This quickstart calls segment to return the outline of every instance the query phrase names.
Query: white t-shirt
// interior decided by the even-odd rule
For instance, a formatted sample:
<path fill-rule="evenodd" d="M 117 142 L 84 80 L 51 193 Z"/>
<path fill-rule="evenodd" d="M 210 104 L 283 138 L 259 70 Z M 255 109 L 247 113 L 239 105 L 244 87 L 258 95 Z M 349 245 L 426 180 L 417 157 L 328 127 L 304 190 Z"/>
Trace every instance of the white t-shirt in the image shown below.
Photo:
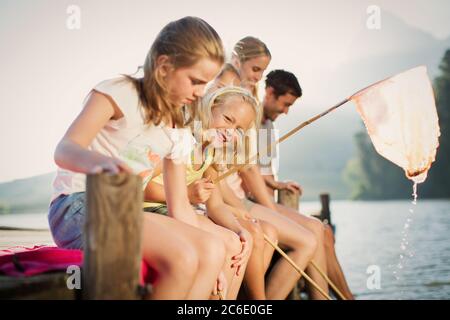
<path fill-rule="evenodd" d="M 239 150 L 241 157 L 238 157 L 239 164 L 245 164 L 247 160 L 252 164 L 258 164 L 257 152 L 257 148 L 258 144 L 257 139 L 257 133 L 255 129 L 251 129 L 251 131 L 247 131 L 245 137 L 248 137 L 248 140 L 246 139 L 242 141 L 243 144 Z M 242 179 L 237 171 L 228 176 L 225 180 L 230 188 L 239 199 L 243 200 L 246 196 L 244 188 L 243 190 Z M 248 142 L 248 148 L 244 146 Z"/>
<path fill-rule="evenodd" d="M 274 122 L 269 119 L 263 122 L 260 128 L 258 138 L 258 151 L 260 155 L 259 161 L 260 171 L 262 175 L 273 175 L 277 180 L 277 175 L 279 167 L 279 144 L 276 144 L 275 148 L 270 148 L 272 150 L 266 151 L 268 147 L 276 141 L 279 137 L 279 133 L 275 126 Z"/>
<path fill-rule="evenodd" d="M 194 140 L 189 128 L 177 129 L 169 128 L 162 123 L 158 126 L 144 123 L 144 115 L 142 106 L 139 100 L 138 93 L 133 83 L 125 78 L 121 77 L 103 81 L 92 89 L 104 94 L 113 99 L 123 114 L 123 117 L 117 120 L 111 120 L 101 129 L 87 149 L 112 157 L 119 158 L 130 166 L 135 174 L 139 174 L 143 179 L 145 185 L 152 176 L 153 170 L 159 161 L 165 157 L 179 161 L 185 161 L 191 152 Z M 59 168 L 53 183 L 53 191 L 52 200 L 62 194 L 67 194 L 86 191 L 86 175 Z"/>

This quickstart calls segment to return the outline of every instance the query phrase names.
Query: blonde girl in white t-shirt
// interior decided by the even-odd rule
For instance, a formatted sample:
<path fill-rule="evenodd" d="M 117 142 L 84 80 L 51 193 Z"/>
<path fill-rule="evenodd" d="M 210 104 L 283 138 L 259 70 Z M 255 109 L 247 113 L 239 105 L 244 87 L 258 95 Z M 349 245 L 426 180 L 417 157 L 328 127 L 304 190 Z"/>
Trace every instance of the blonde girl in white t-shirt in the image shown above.
<path fill-rule="evenodd" d="M 185 181 L 185 164 L 181 161 L 190 150 L 189 130 L 181 129 L 185 121 L 181 108 L 190 105 L 203 95 L 204 87 L 219 71 L 224 61 L 224 54 L 221 39 L 212 27 L 200 18 L 184 17 L 165 26 L 154 41 L 143 66 L 144 76 L 138 79 L 128 76 L 104 81 L 93 88 L 87 97 L 82 111 L 72 124 L 56 148 L 54 159 L 59 168 L 54 183 L 54 194 L 49 210 L 49 224 L 55 243 L 62 248 L 83 248 L 83 227 L 86 209 L 85 194 L 85 175 L 103 172 L 117 173 L 121 172 L 138 173 L 146 180 L 153 175 L 153 169 L 159 160 L 164 161 L 164 171 L 169 217 L 143 212 L 142 255 L 144 260 L 156 269 L 159 277 L 150 298 L 157 299 L 205 299 L 226 285 L 220 271 L 225 259 L 225 245 L 219 238 L 198 228 L 195 213 L 189 203 Z"/>

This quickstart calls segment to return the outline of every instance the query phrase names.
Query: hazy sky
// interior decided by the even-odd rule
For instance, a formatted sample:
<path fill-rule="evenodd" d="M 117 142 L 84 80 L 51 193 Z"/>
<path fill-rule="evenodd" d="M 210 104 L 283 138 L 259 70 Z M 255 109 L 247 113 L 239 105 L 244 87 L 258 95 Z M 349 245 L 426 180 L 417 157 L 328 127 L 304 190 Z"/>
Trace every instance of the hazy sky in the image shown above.
<path fill-rule="evenodd" d="M 302 87 L 307 88 L 311 96 L 318 95 L 321 84 L 320 73 L 355 58 L 347 47 L 357 32 L 364 28 L 368 15 L 366 11 L 369 5 L 376 5 L 400 18 L 408 24 L 427 32 L 440 39 L 450 37 L 450 0 L 403 0 L 367 1 L 363 0 L 319 1 L 278 0 L 269 2 L 252 0 L 240 1 L 196 1 L 70 0 L 0 0 L 0 113 L 0 181 L 14 179 L 54 171 L 53 154 L 54 148 L 81 107 L 82 100 L 93 85 L 104 79 L 123 73 L 132 73 L 143 61 L 152 41 L 163 26 L 170 21 L 188 15 L 195 15 L 203 18 L 218 30 L 229 52 L 235 42 L 244 36 L 251 35 L 261 38 L 269 47 L 274 57 L 268 69 L 283 68 L 301 75 Z M 73 31 L 66 27 L 68 16 L 67 9 L 71 4 L 80 7 L 81 28 Z"/>

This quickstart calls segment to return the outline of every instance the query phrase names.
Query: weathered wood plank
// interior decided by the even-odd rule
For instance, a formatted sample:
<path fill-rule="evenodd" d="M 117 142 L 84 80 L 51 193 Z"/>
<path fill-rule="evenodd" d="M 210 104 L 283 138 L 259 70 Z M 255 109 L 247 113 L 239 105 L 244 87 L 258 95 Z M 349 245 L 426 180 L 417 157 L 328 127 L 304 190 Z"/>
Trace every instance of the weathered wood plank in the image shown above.
<path fill-rule="evenodd" d="M 84 242 L 83 299 L 138 299 L 139 272 L 141 264 L 141 248 L 142 208 L 143 199 L 142 184 L 140 177 L 123 173 L 117 175 L 103 174 L 87 176 L 87 213 L 84 234 Z"/>
<path fill-rule="evenodd" d="M 299 206 L 299 193 L 297 192 L 293 192 L 289 190 L 278 190 L 278 203 L 295 210 L 298 210 Z"/>
<path fill-rule="evenodd" d="M 36 245 L 46 245 L 55 246 L 53 239 L 49 230 L 26 230 L 12 229 L 8 230 L 4 229 L 0 231 L 0 251 L 12 247 L 19 246 L 32 247 Z"/>
<path fill-rule="evenodd" d="M 320 193 L 321 207 L 320 219 L 325 222 L 325 221 L 331 225 L 332 223 L 331 219 L 330 206 L 330 198 L 329 194 L 325 193 L 321 194 Z"/>
<path fill-rule="evenodd" d="M 76 299 L 77 294 L 77 290 L 70 290 L 67 286 L 67 280 L 69 275 L 64 272 L 54 272 L 28 277 L 14 277 L 0 276 L 0 299 L 40 299 L 63 300 L 71 300 Z"/>

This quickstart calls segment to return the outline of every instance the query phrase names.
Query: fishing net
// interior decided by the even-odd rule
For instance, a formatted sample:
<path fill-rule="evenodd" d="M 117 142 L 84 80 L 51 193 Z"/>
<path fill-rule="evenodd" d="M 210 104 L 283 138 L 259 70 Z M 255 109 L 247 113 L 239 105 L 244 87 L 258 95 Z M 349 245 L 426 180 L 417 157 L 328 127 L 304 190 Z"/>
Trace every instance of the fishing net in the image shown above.
<path fill-rule="evenodd" d="M 375 84 L 353 95 L 350 100 L 354 101 L 367 129 L 368 133 L 377 152 L 384 157 L 404 169 L 406 176 L 417 184 L 426 180 L 428 170 L 435 159 L 440 133 L 438 118 L 432 86 L 427 73 L 426 67 L 420 66 L 404 72 Z"/>

